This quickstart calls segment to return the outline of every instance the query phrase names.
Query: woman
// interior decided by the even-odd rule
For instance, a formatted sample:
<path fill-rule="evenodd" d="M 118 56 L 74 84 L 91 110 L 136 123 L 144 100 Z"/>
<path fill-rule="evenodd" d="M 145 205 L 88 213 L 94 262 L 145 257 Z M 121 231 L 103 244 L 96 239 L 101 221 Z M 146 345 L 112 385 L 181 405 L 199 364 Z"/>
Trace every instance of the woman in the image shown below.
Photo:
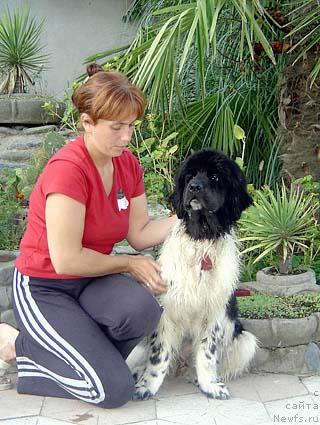
<path fill-rule="evenodd" d="M 16 357 L 18 371 L 18 392 L 22 393 L 80 399 L 107 408 L 123 405 L 133 396 L 134 382 L 125 360 L 136 344 L 156 327 L 163 310 L 153 295 L 167 290 L 160 276 L 160 268 L 157 262 L 147 256 L 110 255 L 114 244 L 125 238 L 137 251 L 162 243 L 176 219 L 175 215 L 163 221 L 149 221 L 142 170 L 138 162 L 127 148 L 131 138 L 136 119 L 143 116 L 145 105 L 143 93 L 118 72 L 106 72 L 95 64 L 88 66 L 89 77 L 83 85 L 76 89 L 72 97 L 73 103 L 80 113 L 83 134 L 58 151 L 50 160 L 39 178 L 31 196 L 27 228 L 20 245 L 20 254 L 17 259 L 13 285 L 14 309 L 19 331 L 5 324 L 0 324 L 0 368 L 3 372 Z"/>

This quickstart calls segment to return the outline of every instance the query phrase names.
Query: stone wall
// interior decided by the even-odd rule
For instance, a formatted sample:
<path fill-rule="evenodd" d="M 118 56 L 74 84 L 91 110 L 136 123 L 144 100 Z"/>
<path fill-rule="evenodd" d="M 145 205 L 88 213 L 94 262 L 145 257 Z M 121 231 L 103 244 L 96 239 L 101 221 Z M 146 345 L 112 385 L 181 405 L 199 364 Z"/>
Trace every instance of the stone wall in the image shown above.
<path fill-rule="evenodd" d="M 59 127 L 52 125 L 45 125 L 47 126 L 31 127 L 18 126 L 10 127 L 0 126 L 0 173 L 2 168 L 26 168 L 34 154 L 42 145 L 45 135 L 49 132 L 56 131 L 67 139 L 73 135 L 73 132 L 69 130 L 59 130 Z"/>

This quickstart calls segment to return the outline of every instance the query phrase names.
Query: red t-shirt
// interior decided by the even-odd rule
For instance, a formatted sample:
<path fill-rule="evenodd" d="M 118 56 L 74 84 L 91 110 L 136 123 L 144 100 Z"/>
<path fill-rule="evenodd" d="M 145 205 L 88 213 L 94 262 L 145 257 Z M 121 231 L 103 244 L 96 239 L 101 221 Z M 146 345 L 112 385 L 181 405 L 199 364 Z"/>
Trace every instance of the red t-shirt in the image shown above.
<path fill-rule="evenodd" d="M 109 195 L 106 194 L 100 175 L 84 144 L 82 135 L 71 141 L 57 152 L 49 161 L 39 178 L 30 197 L 27 228 L 20 244 L 20 254 L 16 261 L 16 266 L 21 273 L 28 276 L 58 279 L 74 278 L 75 276 L 56 274 L 50 259 L 47 238 L 45 218 L 45 211 L 46 197 L 51 193 L 60 193 L 70 197 L 84 204 L 86 208 L 85 221 L 82 246 L 106 254 L 110 253 L 115 243 L 126 238 L 128 229 L 130 206 L 130 200 L 144 193 L 143 172 L 141 166 L 131 152 L 127 149 L 118 157 L 113 158 L 114 172 L 112 189 Z"/>

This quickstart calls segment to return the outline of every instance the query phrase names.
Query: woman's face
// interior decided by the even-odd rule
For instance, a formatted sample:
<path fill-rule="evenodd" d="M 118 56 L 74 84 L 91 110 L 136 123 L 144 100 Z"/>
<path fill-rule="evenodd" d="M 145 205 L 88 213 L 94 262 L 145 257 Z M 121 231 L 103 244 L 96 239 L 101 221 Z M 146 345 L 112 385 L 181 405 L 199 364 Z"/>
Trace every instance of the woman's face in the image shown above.
<path fill-rule="evenodd" d="M 86 142 L 90 151 L 93 149 L 95 153 L 107 157 L 116 157 L 121 155 L 123 151 L 128 145 L 131 139 L 134 127 L 134 124 L 137 118 L 136 116 L 129 116 L 122 119 L 112 121 L 101 119 L 98 120 L 96 124 L 85 125 L 83 121 L 83 126 L 85 130 Z"/>

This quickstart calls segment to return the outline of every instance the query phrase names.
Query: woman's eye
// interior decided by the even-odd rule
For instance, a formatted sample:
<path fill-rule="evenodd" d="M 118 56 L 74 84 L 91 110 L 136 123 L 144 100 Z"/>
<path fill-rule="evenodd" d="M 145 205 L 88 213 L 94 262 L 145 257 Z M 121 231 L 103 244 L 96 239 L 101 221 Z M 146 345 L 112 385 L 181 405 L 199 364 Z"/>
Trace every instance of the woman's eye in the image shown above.
<path fill-rule="evenodd" d="M 112 127 L 113 130 L 118 131 L 122 128 L 120 127 Z"/>

